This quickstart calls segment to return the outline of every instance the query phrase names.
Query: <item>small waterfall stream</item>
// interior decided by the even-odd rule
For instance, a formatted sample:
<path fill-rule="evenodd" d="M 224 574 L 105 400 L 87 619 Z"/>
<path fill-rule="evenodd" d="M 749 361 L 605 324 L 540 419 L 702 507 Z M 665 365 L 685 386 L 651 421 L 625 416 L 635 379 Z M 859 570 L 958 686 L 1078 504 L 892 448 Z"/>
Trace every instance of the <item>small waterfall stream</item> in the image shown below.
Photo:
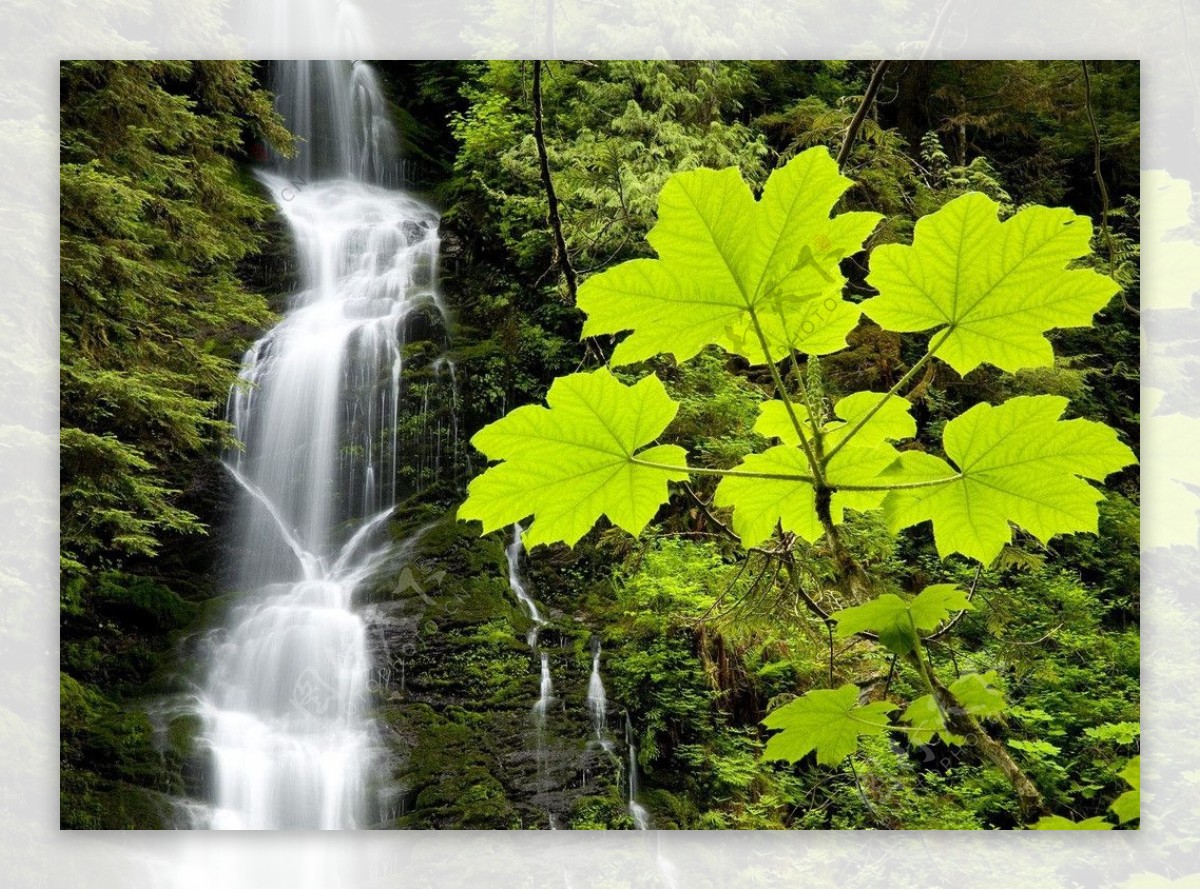
<path fill-rule="evenodd" d="M 531 649 L 536 649 L 539 629 L 546 624 L 535 603 L 526 590 L 520 571 L 520 562 L 523 545 L 521 537 L 523 529 L 520 523 L 514 523 L 512 537 L 505 551 L 508 570 L 508 579 L 510 587 L 518 601 L 527 612 L 533 624 L 527 634 L 527 642 Z"/>
<path fill-rule="evenodd" d="M 394 506 L 423 477 L 438 476 L 442 460 L 458 457 L 457 382 L 455 368 L 445 355 L 423 358 L 421 367 L 406 368 L 406 343 L 445 340 L 446 313 L 438 292 L 439 218 L 434 211 L 399 189 L 396 142 L 373 71 L 361 62 L 278 62 L 272 68 L 281 110 L 298 139 L 298 154 L 258 173 L 292 233 L 299 279 L 281 320 L 246 352 L 239 385 L 231 391 L 226 414 L 242 447 L 226 455 L 225 468 L 238 493 L 231 532 L 233 606 L 209 645 L 207 675 L 195 700 L 202 723 L 199 742 L 210 763 L 211 793 L 207 805 L 187 806 L 192 826 L 229 829 L 349 829 L 379 826 L 387 817 L 384 745 L 372 719 L 372 645 L 356 599 L 366 583 L 403 554 L 384 534 Z M 539 680 L 531 716 L 537 775 L 522 778 L 546 821 L 535 824 L 555 829 L 575 788 L 585 786 L 598 756 L 620 765 L 609 729 L 599 641 L 594 641 L 586 694 L 570 737 L 561 736 L 576 717 L 554 711 L 556 669 L 565 698 L 578 694 L 572 666 L 557 663 L 538 638 L 548 623 L 522 577 L 522 527 L 517 524 L 506 548 L 509 587 L 531 622 L 526 637 Z M 649 827 L 648 813 L 637 803 L 636 750 L 629 744 L 629 811 L 639 829 Z M 406 384 L 415 368 L 434 382 L 406 400 Z M 428 400 L 435 389 L 448 409 L 445 422 Z M 399 660 L 399 689 L 405 690 L 405 661 Z"/>
<path fill-rule="evenodd" d="M 629 814 L 638 830 L 648 830 L 650 826 L 649 812 L 637 801 L 638 789 L 638 779 L 637 748 L 633 741 L 632 723 L 626 714 L 625 739 L 628 752 L 627 782 Z"/>
<path fill-rule="evenodd" d="M 607 698 L 600 671 L 601 645 L 597 637 L 593 643 L 593 656 L 592 667 L 587 690 L 587 704 L 592 717 L 592 722 L 597 740 L 606 751 L 611 750 L 612 742 L 607 737 Z"/>
<path fill-rule="evenodd" d="M 396 433 L 401 416 L 405 341 L 443 325 L 445 314 L 437 293 L 438 215 L 396 188 L 397 145 L 373 71 L 361 62 L 274 62 L 274 83 L 288 125 L 300 138 L 295 159 L 277 159 L 274 171 L 261 173 L 294 237 L 300 282 L 281 321 L 246 352 L 240 385 L 231 392 L 227 414 L 243 447 L 227 456 L 227 468 L 242 493 L 236 507 L 236 603 L 210 653 L 209 675 L 201 697 L 202 744 L 211 754 L 213 774 L 212 828 L 256 829 L 357 828 L 372 824 L 371 775 L 379 744 L 368 716 L 370 664 L 364 622 L 354 607 L 355 592 L 382 564 L 389 550 L 379 539 L 397 496 L 397 472 L 411 460 Z"/>
<path fill-rule="evenodd" d="M 523 547 L 521 536 L 523 531 L 520 523 L 514 523 L 511 541 L 505 549 L 509 585 L 518 601 L 527 613 L 532 623 L 526 637 L 527 642 L 533 652 L 539 656 L 539 696 L 532 709 L 535 738 L 536 778 L 535 795 L 549 790 L 547 773 L 546 720 L 549 708 L 554 699 L 554 689 L 548 653 L 538 649 L 538 633 L 546 623 L 532 598 L 527 591 L 520 569 L 520 563 Z M 553 830 L 557 828 L 553 813 L 547 810 L 548 827 Z"/>
<path fill-rule="evenodd" d="M 540 652 L 540 689 L 539 698 L 533 708 L 537 725 L 539 732 L 544 731 L 547 712 L 550 705 L 553 700 L 553 684 L 549 666 L 548 653 Z"/>

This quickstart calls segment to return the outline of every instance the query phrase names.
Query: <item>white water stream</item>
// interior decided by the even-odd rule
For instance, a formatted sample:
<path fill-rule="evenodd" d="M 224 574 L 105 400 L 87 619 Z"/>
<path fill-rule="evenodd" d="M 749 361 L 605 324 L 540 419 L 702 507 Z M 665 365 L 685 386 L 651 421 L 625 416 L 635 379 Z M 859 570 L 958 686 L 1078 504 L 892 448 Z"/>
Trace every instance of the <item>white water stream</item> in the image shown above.
<path fill-rule="evenodd" d="M 523 546 L 521 535 L 523 531 L 521 523 L 514 523 L 512 537 L 506 549 L 506 558 L 508 570 L 508 577 L 510 588 L 530 617 L 532 624 L 527 634 L 527 643 L 532 649 L 536 649 L 539 630 L 545 623 L 535 603 L 528 593 L 520 572 L 520 562 Z"/>
<path fill-rule="evenodd" d="M 632 725 L 627 714 L 625 732 L 628 757 L 627 774 L 627 783 L 628 805 L 630 816 L 638 830 L 649 830 L 651 822 L 649 812 L 637 801 L 638 789 L 638 774 L 637 749 L 633 739 Z"/>
<path fill-rule="evenodd" d="M 297 156 L 262 174 L 293 234 L 300 283 L 282 320 L 245 354 L 241 384 L 232 392 L 227 413 L 244 448 L 228 456 L 227 466 L 241 493 L 236 509 L 235 605 L 212 651 L 208 678 L 201 696 L 202 741 L 213 757 L 213 829 L 356 828 L 372 824 L 371 775 L 379 745 L 367 714 L 370 664 L 364 622 L 354 607 L 355 592 L 387 556 L 381 530 L 396 500 L 397 473 L 409 460 L 395 430 L 402 419 L 403 347 L 413 328 L 445 316 L 437 294 L 438 215 L 394 186 L 398 159 L 381 92 L 368 65 L 344 62 L 275 62 L 273 79 L 288 126 L 300 137 Z"/>
<path fill-rule="evenodd" d="M 600 671 L 601 646 L 598 639 L 594 642 L 592 670 L 589 679 L 587 691 L 587 704 L 592 717 L 592 722 L 597 741 L 607 750 L 611 750 L 611 741 L 606 738 L 607 726 L 607 698 Z"/>

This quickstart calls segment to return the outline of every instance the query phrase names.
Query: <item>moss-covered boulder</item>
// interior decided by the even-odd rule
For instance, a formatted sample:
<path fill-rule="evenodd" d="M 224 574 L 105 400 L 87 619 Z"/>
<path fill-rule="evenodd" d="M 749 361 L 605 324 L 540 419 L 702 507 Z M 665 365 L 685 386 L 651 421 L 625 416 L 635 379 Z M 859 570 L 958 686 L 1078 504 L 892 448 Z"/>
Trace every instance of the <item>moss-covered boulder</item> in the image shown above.
<path fill-rule="evenodd" d="M 376 721 L 387 750 L 381 826 L 411 828 L 495 828 L 620 827 L 624 814 L 620 761 L 598 742 L 587 702 L 591 631 L 573 617 L 546 605 L 535 650 L 527 641 L 533 623 L 510 589 L 503 542 L 495 536 L 482 539 L 447 515 L 429 525 L 417 510 L 396 528 L 405 560 L 367 592 L 365 612 L 375 665 Z M 539 719 L 534 707 L 540 696 L 541 653 L 546 654 L 555 694 Z"/>

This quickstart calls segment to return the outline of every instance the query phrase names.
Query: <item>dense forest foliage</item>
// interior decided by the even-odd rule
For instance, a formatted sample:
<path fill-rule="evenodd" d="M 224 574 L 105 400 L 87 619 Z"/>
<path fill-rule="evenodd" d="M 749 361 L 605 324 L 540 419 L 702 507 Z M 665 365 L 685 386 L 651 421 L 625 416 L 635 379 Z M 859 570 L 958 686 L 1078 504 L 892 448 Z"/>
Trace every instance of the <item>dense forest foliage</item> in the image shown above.
<path fill-rule="evenodd" d="M 442 210 L 443 288 L 456 322 L 451 344 L 460 382 L 458 424 L 468 436 L 516 406 L 541 402 L 554 378 L 604 367 L 620 337 L 582 335 L 579 289 L 605 269 L 655 255 L 647 241 L 665 184 L 682 170 L 735 168 L 756 193 L 791 159 L 824 146 L 853 183 L 836 208 L 882 215 L 863 246 L 839 264 L 849 302 L 873 298 L 871 253 L 883 245 L 912 243 L 916 221 L 972 191 L 989 196 L 1005 220 L 1032 204 L 1068 208 L 1096 222 L 1089 266 L 1121 286 L 1091 326 L 1051 332 L 1054 365 L 1005 373 L 988 363 L 961 375 L 942 362 L 924 366 L 909 397 L 926 446 L 971 405 L 1025 395 L 1067 396 L 1070 417 L 1106 423 L 1135 448 L 1138 438 L 1138 65 L 1125 62 L 475 62 L 377 63 L 395 109 L 410 186 Z M 65 827 L 157 827 L 170 823 L 171 800 L 204 796 L 204 758 L 194 749 L 195 721 L 163 706 L 194 677 L 195 641 L 223 609 L 221 534 L 229 493 L 215 457 L 230 444 L 221 411 L 242 350 L 269 322 L 288 290 L 287 240 L 251 170 L 267 149 L 293 150 L 256 65 L 235 62 L 71 63 L 62 66 L 62 822 Z M 937 735 L 873 734 L 837 762 L 765 760 L 767 714 L 812 691 L 855 685 L 864 703 L 885 698 L 911 704 L 923 695 L 920 671 L 872 639 L 838 636 L 800 591 L 828 614 L 857 604 L 836 590 L 840 554 L 816 544 L 791 553 L 792 564 L 741 547 L 711 478 L 677 486 L 638 539 L 603 524 L 574 545 L 536 548 L 524 566 L 566 664 L 560 695 L 582 700 L 594 637 L 600 642 L 609 694 L 637 755 L 640 800 L 657 828 L 1018 828 L 1033 821 L 997 763 Z M 1107 477 L 1097 532 L 1041 541 L 1021 531 L 983 566 L 957 555 L 941 560 L 928 524 L 895 532 L 869 511 L 844 528 L 844 548 L 881 588 L 916 592 L 935 583 L 958 583 L 974 603 L 926 645 L 929 666 L 947 681 L 980 674 L 1008 706 L 979 720 L 1042 796 L 1042 812 L 1094 827 L 1138 824 L 1108 808 L 1131 788 L 1129 765 L 1138 752 L 1138 481 L 1136 466 Z M 379 701 L 378 719 L 404 754 L 395 770 L 404 804 L 378 827 L 542 827 L 505 746 L 523 733 L 537 686 L 504 570 L 504 533 L 483 538 L 453 516 L 485 458 L 464 448 L 436 483 L 422 487 L 397 510 L 392 531 L 402 541 L 421 528 L 414 566 L 439 582 L 420 593 L 420 619 L 395 632 L 384 668 L 407 678 Z M 686 362 L 659 355 L 644 361 L 679 407 L 668 431 L 700 467 L 730 467 L 764 445 L 758 412 L 772 390 L 772 375 L 727 351 L 710 346 Z M 824 402 L 897 384 L 922 356 L 926 338 L 891 333 L 865 318 L 849 333 L 847 349 L 782 371 Z M 620 766 L 597 760 L 587 768 L 607 778 L 552 802 L 565 828 L 632 828 Z M 372 604 L 412 595 L 394 578 L 380 578 L 366 597 Z M 562 712 L 555 727 L 564 737 L 579 718 Z M 417 377 L 406 403 L 422 405 Z"/>
<path fill-rule="evenodd" d="M 213 556 L 188 556 L 213 523 L 213 457 L 229 438 L 222 411 L 244 347 L 272 316 L 265 297 L 246 288 L 238 264 L 261 248 L 272 206 L 250 182 L 241 149 L 251 138 L 270 139 L 286 150 L 292 143 L 249 64 L 240 62 L 73 62 L 62 65 L 61 164 L 61 692 L 64 825 L 138 824 L 120 795 L 108 804 L 92 793 L 155 775 L 159 759 L 145 714 L 129 713 L 115 703 L 144 686 L 169 644 L 167 634 L 188 624 L 214 587 L 206 578 Z M 165 546 L 171 558 L 154 560 Z"/>

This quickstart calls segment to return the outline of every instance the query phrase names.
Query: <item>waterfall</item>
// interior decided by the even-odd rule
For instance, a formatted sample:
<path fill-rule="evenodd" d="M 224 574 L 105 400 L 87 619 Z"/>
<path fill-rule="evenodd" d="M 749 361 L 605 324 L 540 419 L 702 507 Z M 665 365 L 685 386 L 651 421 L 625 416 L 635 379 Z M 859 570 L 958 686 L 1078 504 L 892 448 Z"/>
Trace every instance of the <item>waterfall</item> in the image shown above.
<path fill-rule="evenodd" d="M 592 718 L 593 727 L 597 739 L 606 750 L 610 747 L 609 741 L 605 738 L 607 726 L 607 698 L 600 671 L 601 646 L 597 637 L 594 645 L 592 669 L 587 690 L 587 702 Z"/>
<path fill-rule="evenodd" d="M 627 713 L 625 731 L 627 748 L 628 752 L 627 782 L 629 814 L 638 830 L 648 830 L 650 826 L 650 819 L 648 811 L 637 802 L 638 788 L 637 749 L 633 741 L 632 725 Z"/>
<path fill-rule="evenodd" d="M 514 523 L 512 537 L 505 551 L 508 570 L 509 585 L 519 602 L 525 609 L 533 623 L 527 634 L 527 642 L 531 648 L 536 649 L 539 630 L 545 623 L 533 599 L 529 596 L 520 573 L 520 559 L 523 545 L 521 538 L 523 529 L 520 523 Z"/>
<path fill-rule="evenodd" d="M 310 60 L 277 65 L 273 72 L 272 86 L 278 97 L 277 106 L 292 132 L 302 141 L 294 158 L 274 157 L 275 167 L 291 180 L 302 184 L 317 179 L 344 179 L 374 183 L 392 188 L 399 187 L 400 159 L 395 131 L 373 69 L 367 63 L 321 60 Z"/>
<path fill-rule="evenodd" d="M 536 765 L 536 781 L 534 787 L 535 794 L 541 794 L 550 790 L 551 784 L 547 771 L 546 720 L 549 707 L 553 700 L 553 683 L 549 665 L 548 654 L 544 651 L 540 653 L 540 686 L 539 697 L 533 708 L 536 743 L 535 755 Z M 553 812 L 547 808 L 545 812 L 548 822 L 548 827 L 555 831 L 557 827 Z"/>
<path fill-rule="evenodd" d="M 520 570 L 520 562 L 523 545 L 521 537 L 523 530 L 519 523 L 514 523 L 511 540 L 505 550 L 510 588 L 530 618 L 532 624 L 525 638 L 531 650 L 539 656 L 540 670 L 539 696 L 532 709 L 534 719 L 536 775 L 534 790 L 537 795 L 549 790 L 549 779 L 547 772 L 546 720 L 550 704 L 554 701 L 553 681 L 550 669 L 548 653 L 539 649 L 538 644 L 539 631 L 546 623 L 525 586 Z M 546 813 L 549 829 L 556 830 L 557 824 L 553 813 L 547 808 Z"/>
<path fill-rule="evenodd" d="M 540 655 L 540 693 L 538 701 L 534 705 L 534 712 L 539 732 L 543 729 L 548 708 L 553 699 L 553 684 L 549 666 L 548 654 L 543 651 Z"/>
<path fill-rule="evenodd" d="M 274 83 L 285 119 L 299 139 L 295 159 L 277 159 L 273 171 L 261 173 L 294 237 L 300 282 L 281 321 L 247 351 L 227 412 L 242 448 L 227 455 L 226 467 L 241 493 L 235 508 L 234 606 L 210 653 L 210 667 L 201 699 L 202 743 L 212 755 L 214 829 L 357 828 L 374 823 L 370 779 L 380 746 L 368 715 L 370 666 L 364 622 L 354 607 L 355 592 L 389 554 L 379 539 L 398 495 L 397 474 L 416 460 L 398 440 L 406 340 L 446 328 L 437 289 L 438 215 L 396 188 L 398 156 L 395 137 L 373 71 L 362 62 L 274 62 Z"/>

